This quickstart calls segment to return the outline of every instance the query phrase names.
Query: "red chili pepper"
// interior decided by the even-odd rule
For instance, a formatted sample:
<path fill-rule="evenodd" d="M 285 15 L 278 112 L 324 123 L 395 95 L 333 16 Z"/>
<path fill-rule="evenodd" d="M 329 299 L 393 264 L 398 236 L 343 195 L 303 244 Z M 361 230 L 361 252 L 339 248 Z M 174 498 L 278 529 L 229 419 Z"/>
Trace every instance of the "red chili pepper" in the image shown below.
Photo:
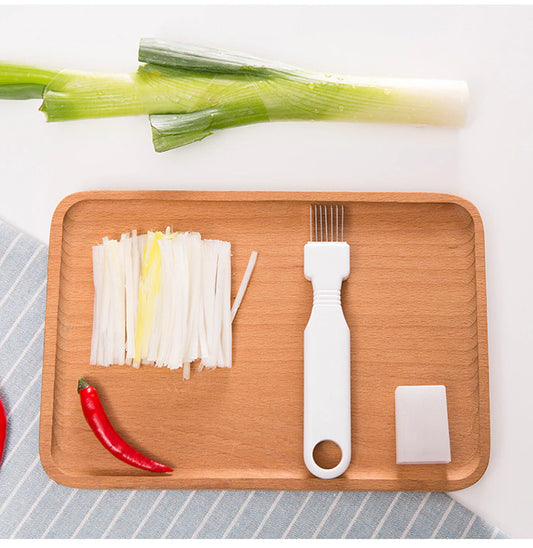
<path fill-rule="evenodd" d="M 0 467 L 1 467 L 4 448 L 5 444 L 7 428 L 7 420 L 4 406 L 0 398 Z"/>
<path fill-rule="evenodd" d="M 126 443 L 114 429 L 109 420 L 104 410 L 98 395 L 96 388 L 90 385 L 81 377 L 78 382 L 78 390 L 84 415 L 89 425 L 102 445 L 116 457 L 124 462 L 139 468 L 155 472 L 173 472 L 172 468 L 151 459 L 142 454 Z"/>

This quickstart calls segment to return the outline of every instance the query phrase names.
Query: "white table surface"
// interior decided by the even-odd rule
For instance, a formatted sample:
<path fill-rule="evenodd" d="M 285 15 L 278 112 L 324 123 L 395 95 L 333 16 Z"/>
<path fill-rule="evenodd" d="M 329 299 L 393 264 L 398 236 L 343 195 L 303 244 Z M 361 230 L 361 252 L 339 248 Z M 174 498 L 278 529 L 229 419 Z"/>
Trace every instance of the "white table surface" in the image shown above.
<path fill-rule="evenodd" d="M 0 217 L 46 243 L 54 206 L 69 192 L 94 189 L 205 189 L 397 191 L 432 191 L 458 194 L 474 202 L 483 216 L 486 236 L 492 448 L 489 469 L 476 485 L 451 495 L 513 537 L 533 537 L 532 415 L 533 411 L 531 350 L 533 341 L 531 243 L 533 236 L 531 213 L 533 158 L 533 7 L 255 7 L 0 7 L 0 57 L 6 60 L 89 70 L 135 71 L 139 37 L 154 36 L 232 49 L 322 72 L 370 75 L 463 79 L 468 82 L 471 94 L 470 122 L 463 130 L 334 123 L 277 123 L 225 130 L 199 143 L 160 155 L 153 151 L 149 126 L 145 117 L 46 124 L 37 101 L 0 101 Z"/>

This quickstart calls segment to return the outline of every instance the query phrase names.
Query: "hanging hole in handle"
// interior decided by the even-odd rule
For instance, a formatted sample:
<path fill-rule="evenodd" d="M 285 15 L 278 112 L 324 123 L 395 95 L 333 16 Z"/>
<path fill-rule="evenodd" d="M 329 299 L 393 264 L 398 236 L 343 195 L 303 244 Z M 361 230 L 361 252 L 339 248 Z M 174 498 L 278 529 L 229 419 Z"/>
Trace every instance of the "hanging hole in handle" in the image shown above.
<path fill-rule="evenodd" d="M 342 458 L 342 451 L 338 444 L 330 440 L 324 440 L 315 445 L 313 452 L 313 460 L 318 466 L 324 469 L 331 469 L 336 467 L 340 462 Z"/>

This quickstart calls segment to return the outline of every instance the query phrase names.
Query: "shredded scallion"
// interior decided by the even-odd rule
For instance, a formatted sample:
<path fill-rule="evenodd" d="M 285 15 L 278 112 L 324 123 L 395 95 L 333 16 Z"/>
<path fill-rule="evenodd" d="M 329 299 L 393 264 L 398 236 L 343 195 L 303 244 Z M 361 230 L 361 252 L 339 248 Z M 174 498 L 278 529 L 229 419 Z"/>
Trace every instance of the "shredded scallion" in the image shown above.
<path fill-rule="evenodd" d="M 138 368 L 142 364 L 183 370 L 183 378 L 189 378 L 192 363 L 199 360 L 199 368 L 232 367 L 231 256 L 231 246 L 229 242 L 202 239 L 198 232 L 172 232 L 168 229 L 164 232 L 151 232 L 138 236 L 136 231 L 122 235 L 119 240 L 104 238 L 102 244 L 93 246 L 94 311 L 90 363 L 96 365 L 128 364 Z"/>

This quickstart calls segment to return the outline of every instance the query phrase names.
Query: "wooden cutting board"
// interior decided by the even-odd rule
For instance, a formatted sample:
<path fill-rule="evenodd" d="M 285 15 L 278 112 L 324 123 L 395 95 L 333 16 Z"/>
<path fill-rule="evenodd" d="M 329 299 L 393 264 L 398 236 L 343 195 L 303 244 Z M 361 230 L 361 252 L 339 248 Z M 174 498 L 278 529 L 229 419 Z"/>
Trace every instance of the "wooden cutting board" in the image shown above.
<path fill-rule="evenodd" d="M 80 488 L 179 489 L 411 490 L 446 491 L 465 488 L 482 477 L 489 460 L 489 403 L 484 240 L 481 216 L 472 204 L 456 196 L 427 193 L 382 193 L 95 191 L 70 195 L 58 205 L 51 224 L 40 430 L 40 457 L 47 474 L 58 483 Z M 234 298 L 251 252 L 259 252 L 254 274 L 233 326 L 233 368 L 198 372 L 193 368 L 190 381 L 183 381 L 181 370 L 141 366 L 138 370 L 127 366 L 89 366 L 93 303 L 91 246 L 129 231 L 164 230 L 168 224 L 175 230 L 199 231 L 203 236 L 232 242 L 232 294 Z M 309 203 L 343 203 L 345 207 L 344 239 L 351 245 L 351 275 L 342 288 L 343 309 L 352 335 L 352 463 L 340 478 L 325 481 L 311 476 L 303 463 L 303 332 L 312 306 L 312 285 L 303 277 L 303 248 L 309 237 Z M 394 391 L 397 385 L 444 384 L 447 390 L 452 461 L 445 465 L 395 465 Z M 76 387 L 81 375 L 98 388 L 105 409 L 118 432 L 138 450 L 175 468 L 170 475 L 158 475 L 133 468 L 115 459 L 98 442 L 83 418 Z"/>

